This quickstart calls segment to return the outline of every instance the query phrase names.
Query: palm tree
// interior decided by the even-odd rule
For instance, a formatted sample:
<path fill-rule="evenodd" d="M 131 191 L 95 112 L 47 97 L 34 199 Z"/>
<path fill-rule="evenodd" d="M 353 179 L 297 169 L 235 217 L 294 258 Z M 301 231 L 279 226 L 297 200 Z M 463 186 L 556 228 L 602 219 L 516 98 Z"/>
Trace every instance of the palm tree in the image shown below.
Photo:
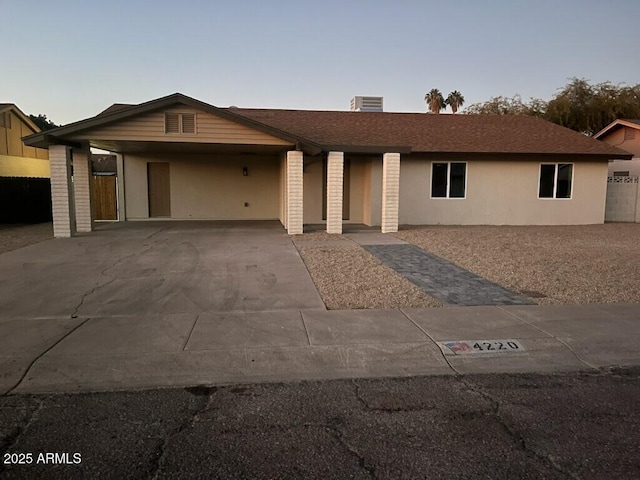
<path fill-rule="evenodd" d="M 458 110 L 464 103 L 464 97 L 458 90 L 451 92 L 448 96 L 446 100 L 446 104 L 450 106 L 454 115 Z"/>
<path fill-rule="evenodd" d="M 441 92 L 437 89 L 433 89 L 425 95 L 425 101 L 427 104 L 429 109 L 432 113 L 439 114 L 442 109 L 446 108 L 446 104 L 443 96 Z"/>

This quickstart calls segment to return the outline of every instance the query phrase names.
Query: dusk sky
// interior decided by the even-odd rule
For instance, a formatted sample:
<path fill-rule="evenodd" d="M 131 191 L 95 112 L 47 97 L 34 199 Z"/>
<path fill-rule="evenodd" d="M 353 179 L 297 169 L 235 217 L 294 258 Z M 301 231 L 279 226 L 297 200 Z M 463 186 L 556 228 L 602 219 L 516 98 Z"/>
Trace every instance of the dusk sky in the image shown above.
<path fill-rule="evenodd" d="M 384 96 L 384 111 L 426 111 L 425 92 L 437 87 L 446 96 L 452 89 L 461 91 L 468 105 L 498 95 L 548 99 L 572 77 L 632 85 L 640 82 L 639 33 L 640 0 L 584 0 L 390 1 L 232 1 L 84 1 L 0 0 L 4 40 L 0 44 L 0 102 L 16 103 L 27 114 L 42 113 L 59 125 L 93 116 L 114 103 L 139 103 L 178 92 L 217 106 L 345 110 L 354 95 Z"/>

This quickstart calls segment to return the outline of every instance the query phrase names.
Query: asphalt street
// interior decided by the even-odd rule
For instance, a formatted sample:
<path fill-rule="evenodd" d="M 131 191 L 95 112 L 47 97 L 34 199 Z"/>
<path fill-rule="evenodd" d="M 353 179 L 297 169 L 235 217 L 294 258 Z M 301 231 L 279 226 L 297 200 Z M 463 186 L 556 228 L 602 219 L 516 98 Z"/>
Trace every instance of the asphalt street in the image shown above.
<path fill-rule="evenodd" d="M 254 384 L 139 391 L 48 395 L 0 396 L 0 479 L 66 478 L 145 479 L 163 478 L 284 479 L 370 478 L 387 479 L 445 478 L 540 479 L 640 479 L 640 367 L 574 373 L 440 376 L 266 384 Z"/>

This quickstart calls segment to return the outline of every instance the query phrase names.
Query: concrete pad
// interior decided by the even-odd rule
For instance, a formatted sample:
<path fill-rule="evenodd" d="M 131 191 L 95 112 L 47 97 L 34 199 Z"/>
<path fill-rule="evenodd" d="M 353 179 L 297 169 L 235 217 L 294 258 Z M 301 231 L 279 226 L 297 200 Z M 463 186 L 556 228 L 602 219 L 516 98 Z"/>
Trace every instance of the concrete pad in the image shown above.
<path fill-rule="evenodd" d="M 331 239 L 333 240 L 294 240 L 295 245 L 300 248 L 308 247 L 329 246 L 354 246 L 355 244 L 352 240 L 346 239 L 337 240 Z"/>
<path fill-rule="evenodd" d="M 52 240 L 0 256 L 0 312 L 6 316 L 16 317 L 133 315 L 212 312 L 221 311 L 263 311 L 308 308 L 325 308 L 309 274 L 290 238 L 276 222 L 256 222 L 220 224 L 216 222 L 128 222 L 101 226 L 96 232 L 67 239 Z"/>
<path fill-rule="evenodd" d="M 626 305 L 619 307 L 612 305 L 586 304 L 588 305 L 543 305 L 501 306 L 500 308 L 528 322 L 536 322 L 556 320 L 571 320 L 583 318 L 612 318 L 618 316 L 617 307 L 621 311 L 627 314 L 634 310 L 633 306 Z M 640 305 L 635 309 L 639 313 L 638 318 L 640 318 Z"/>
<path fill-rule="evenodd" d="M 545 337 L 549 336 L 519 320 L 495 306 L 479 306 L 474 308 L 464 307 L 449 307 L 434 309 L 413 309 L 407 308 L 401 310 L 436 341 L 453 340 L 484 339 L 489 338 L 496 339 L 517 338 L 515 339 Z"/>
<path fill-rule="evenodd" d="M 197 314 L 179 314 L 177 315 L 152 315 L 102 318 L 92 318 L 50 350 L 52 354 L 88 355 L 107 353 L 139 353 L 162 352 L 177 352 L 183 350 L 197 318 Z"/>
<path fill-rule="evenodd" d="M 61 392 L 118 390 L 241 383 L 373 377 L 454 374 L 433 344 L 408 344 L 299 347 L 180 352 L 182 353 L 99 355 L 85 356 L 48 354 L 34 365 L 25 379 L 14 392 L 18 394 Z"/>
<path fill-rule="evenodd" d="M 476 355 L 456 355 L 447 357 L 452 366 L 461 373 L 465 374 L 488 373 L 515 373 L 538 372 L 573 371 L 584 370 L 590 367 L 583 363 L 567 348 L 560 341 L 550 338 L 527 338 L 519 341 L 527 351 L 520 353 L 512 353 Z"/>
<path fill-rule="evenodd" d="M 17 357 L 0 357 L 0 396 L 6 394 L 15 386 L 16 386 L 33 361 L 35 357 L 15 356 Z"/>
<path fill-rule="evenodd" d="M 562 319 L 544 318 L 528 321 L 533 325 L 537 326 L 555 337 L 573 337 L 597 339 L 603 337 L 613 337 L 623 339 L 628 335 L 640 335 L 640 318 L 634 319 L 627 317 L 616 317 L 603 315 L 599 312 L 595 312 L 593 317 L 581 317 L 577 315 L 573 318 Z"/>
<path fill-rule="evenodd" d="M 429 342 L 433 345 L 428 337 L 398 310 L 332 310 L 330 311 L 303 311 L 302 315 L 309 335 L 311 345 L 385 344 L 402 343 Z"/>
<path fill-rule="evenodd" d="M 226 314 L 201 314 L 192 332 L 185 350 L 215 350 L 235 348 L 245 348 L 287 346 L 304 346 L 309 344 L 303 321 L 299 312 L 269 312 L 267 313 Z"/>
<path fill-rule="evenodd" d="M 48 349 L 84 321 L 85 319 L 77 318 L 73 319 L 69 318 L 63 319 L 58 318 L 28 319 L 0 318 L 0 355 L 4 357 L 11 357 L 30 356 L 34 358 Z"/>
<path fill-rule="evenodd" d="M 561 337 L 584 361 L 596 367 L 615 366 L 625 365 L 629 366 L 634 365 L 640 365 L 640 334 L 636 333 L 631 333 L 626 335 L 587 335 L 580 337 Z"/>
<path fill-rule="evenodd" d="M 289 269 L 283 267 L 276 273 L 263 271 L 260 267 L 243 269 L 237 267 L 230 267 L 218 273 L 170 274 L 159 276 L 149 276 L 130 278 L 119 278 L 95 290 L 87 296 L 77 314 L 89 317 L 101 316 L 219 312 L 253 312 L 283 310 L 299 310 L 303 308 L 317 308 L 323 310 L 326 308 L 305 269 L 304 276 L 292 272 L 288 275 Z"/>
<path fill-rule="evenodd" d="M 360 245 L 387 245 L 406 244 L 407 242 L 401 240 L 388 234 L 378 233 L 373 232 L 367 233 L 349 233 L 344 235 Z"/>

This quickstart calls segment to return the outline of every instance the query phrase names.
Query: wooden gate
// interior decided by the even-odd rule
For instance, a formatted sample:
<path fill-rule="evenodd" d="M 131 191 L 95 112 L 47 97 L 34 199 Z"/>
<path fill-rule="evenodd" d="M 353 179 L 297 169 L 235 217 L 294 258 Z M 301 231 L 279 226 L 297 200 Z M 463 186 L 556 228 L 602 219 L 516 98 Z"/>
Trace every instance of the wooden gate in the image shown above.
<path fill-rule="evenodd" d="M 116 181 L 117 177 L 114 175 L 94 175 L 92 179 L 93 185 L 93 215 L 95 220 L 117 220 L 117 190 Z"/>

